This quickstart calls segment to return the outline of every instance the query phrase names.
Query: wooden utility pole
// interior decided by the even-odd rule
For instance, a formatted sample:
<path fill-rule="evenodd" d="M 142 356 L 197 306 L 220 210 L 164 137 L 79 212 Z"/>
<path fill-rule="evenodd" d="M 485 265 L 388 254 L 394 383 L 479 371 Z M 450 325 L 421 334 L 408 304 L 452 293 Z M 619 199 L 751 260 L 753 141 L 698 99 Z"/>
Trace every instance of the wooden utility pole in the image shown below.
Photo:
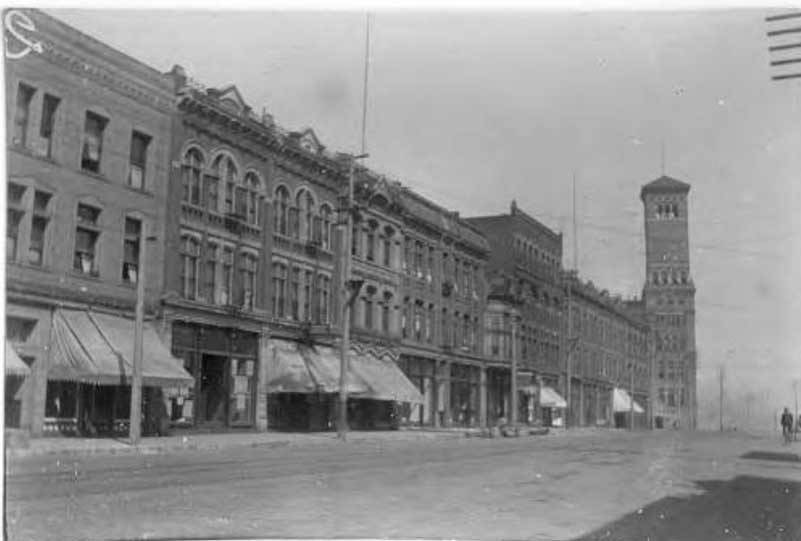
<path fill-rule="evenodd" d="M 719 411 L 720 431 L 723 432 L 724 431 L 723 412 L 724 388 L 724 365 L 721 364 L 719 367 Z"/>
<path fill-rule="evenodd" d="M 634 373 L 634 369 L 635 365 L 633 361 L 629 366 L 630 378 L 629 384 L 630 392 L 630 405 L 629 412 L 630 422 L 629 426 L 630 430 L 634 430 Z"/>
<path fill-rule="evenodd" d="M 513 314 L 511 317 L 511 385 L 510 408 L 510 422 L 513 428 L 517 428 L 518 414 L 517 368 L 518 361 L 517 363 L 517 317 Z"/>
<path fill-rule="evenodd" d="M 146 253 L 147 240 L 146 222 L 142 219 L 139 246 L 139 255 L 138 259 L 134 332 L 134 341 L 133 362 L 131 382 L 131 393 L 129 434 L 132 445 L 138 445 L 141 435 L 142 411 L 142 380 L 143 346 L 144 307 L 145 285 Z"/>

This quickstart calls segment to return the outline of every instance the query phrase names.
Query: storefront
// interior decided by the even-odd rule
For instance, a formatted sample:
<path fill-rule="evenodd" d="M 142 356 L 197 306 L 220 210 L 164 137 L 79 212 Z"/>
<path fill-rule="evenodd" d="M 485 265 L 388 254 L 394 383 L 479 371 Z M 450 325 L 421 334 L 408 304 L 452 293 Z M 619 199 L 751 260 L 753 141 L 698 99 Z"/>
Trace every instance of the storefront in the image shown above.
<path fill-rule="evenodd" d="M 452 363 L 450 378 L 450 404 L 452 425 L 462 427 L 475 427 L 480 425 L 480 367 L 476 366 Z"/>
<path fill-rule="evenodd" d="M 52 363 L 49 368 L 45 404 L 44 435 L 59 434 L 93 436 L 114 436 L 128 433 L 130 416 L 130 380 L 133 363 L 134 338 L 134 321 L 128 318 L 90 311 L 61 309 L 54 314 L 52 329 Z M 143 332 L 142 373 L 143 397 L 143 435 L 164 435 L 167 418 L 166 403 L 169 393 L 192 385 L 192 378 L 181 366 L 181 361 L 171 355 L 151 326 L 146 323 Z"/>
<path fill-rule="evenodd" d="M 511 374 L 509 368 L 491 368 L 487 368 L 487 401 L 488 405 L 487 412 L 488 419 L 487 420 L 489 426 L 494 426 L 498 424 L 501 419 L 508 419 L 509 403 L 509 398 L 511 386 Z"/>
<path fill-rule="evenodd" d="M 331 430 L 335 428 L 341 366 L 340 351 L 330 346 L 282 339 L 271 339 L 269 349 L 271 357 L 267 371 L 268 409 L 269 423 L 275 428 L 289 430 Z M 424 397 L 392 359 L 374 352 L 350 350 L 348 360 L 349 367 L 345 381 L 348 397 L 348 422 L 351 429 L 380 429 L 397 428 L 401 416 L 424 403 Z"/>
<path fill-rule="evenodd" d="M 632 398 L 628 391 L 622 388 L 614 388 L 612 394 L 612 404 L 614 415 L 614 426 L 617 428 L 622 428 L 633 427 L 642 422 L 637 419 L 644 416 L 645 410 L 635 401 Z"/>
<path fill-rule="evenodd" d="M 172 328 L 172 354 L 183 360 L 183 366 L 193 379 L 192 385 L 178 391 L 171 399 L 170 416 L 174 426 L 208 428 L 249 428 L 254 426 L 258 367 L 258 333 L 229 328 L 198 324 L 174 320 Z"/>
<path fill-rule="evenodd" d="M 422 396 L 422 403 L 410 405 L 408 412 L 403 412 L 400 420 L 402 424 L 414 426 L 433 426 L 435 422 L 435 412 L 437 403 L 436 368 L 436 360 L 418 357 L 401 356 L 398 365 L 409 380 L 415 385 Z"/>
<path fill-rule="evenodd" d="M 551 387 L 543 384 L 539 387 L 539 402 L 542 412 L 542 416 L 543 426 L 550 427 L 564 427 L 565 423 L 564 414 L 567 407 L 567 403 L 565 399 Z"/>

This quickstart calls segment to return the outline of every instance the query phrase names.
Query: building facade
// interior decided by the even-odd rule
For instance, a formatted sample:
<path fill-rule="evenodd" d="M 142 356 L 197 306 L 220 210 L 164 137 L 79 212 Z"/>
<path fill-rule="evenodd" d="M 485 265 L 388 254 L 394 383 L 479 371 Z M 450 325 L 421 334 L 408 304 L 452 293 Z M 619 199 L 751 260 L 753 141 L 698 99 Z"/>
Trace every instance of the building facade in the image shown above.
<path fill-rule="evenodd" d="M 646 281 L 643 292 L 646 313 L 654 334 L 655 363 L 653 385 L 655 393 L 654 421 L 657 428 L 678 427 L 695 429 L 697 417 L 696 376 L 695 313 L 694 304 L 695 288 L 690 272 L 689 249 L 688 202 L 689 184 L 663 176 L 643 186 L 640 197 L 643 203 L 646 247 Z"/>
<path fill-rule="evenodd" d="M 6 338 L 32 371 L 20 388 L 12 391 L 20 416 L 12 421 L 35 435 L 56 432 L 91 433 L 122 431 L 129 414 L 130 373 L 133 347 L 133 313 L 138 279 L 146 278 L 145 303 L 147 314 L 154 314 L 163 280 L 165 221 L 173 98 L 169 80 L 160 73 L 37 10 L 12 10 L 5 13 L 7 36 L 6 73 L 7 163 Z M 144 386 L 184 383 L 187 375 L 161 344 L 153 324 L 145 325 Z M 156 236 L 157 242 L 147 242 L 147 260 L 143 269 L 139 258 L 146 236 Z"/>
<path fill-rule="evenodd" d="M 489 373 L 491 393 L 490 419 L 510 418 L 508 391 L 511 387 L 510 370 L 512 355 L 516 355 L 518 370 L 518 420 L 550 424 L 559 418 L 562 401 L 558 390 L 564 387 L 565 370 L 561 361 L 564 296 L 561 281 L 562 235 L 553 231 L 518 207 L 513 200 L 508 214 L 467 218 L 469 222 L 482 232 L 491 247 L 490 259 L 487 264 L 487 280 L 491 285 L 489 307 L 484 322 L 487 338 L 484 349 L 487 360 L 492 366 Z M 532 389 L 536 389 L 537 396 L 532 399 Z"/>
<path fill-rule="evenodd" d="M 648 423 L 646 408 L 650 406 L 651 355 L 648 324 L 636 307 L 636 302 L 624 302 L 619 296 L 612 296 L 605 290 L 599 290 L 590 282 L 582 282 L 575 273 L 567 273 L 566 285 L 571 289 L 568 298 L 570 319 L 569 332 L 571 349 L 569 361 L 571 376 L 570 405 L 568 412 L 569 426 L 647 427 Z"/>

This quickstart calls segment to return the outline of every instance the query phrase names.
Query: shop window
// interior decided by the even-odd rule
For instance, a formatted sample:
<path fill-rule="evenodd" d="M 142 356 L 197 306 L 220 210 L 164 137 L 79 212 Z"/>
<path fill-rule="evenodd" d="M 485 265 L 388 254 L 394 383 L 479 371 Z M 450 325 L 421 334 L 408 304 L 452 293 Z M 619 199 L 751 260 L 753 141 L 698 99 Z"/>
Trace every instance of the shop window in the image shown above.
<path fill-rule="evenodd" d="M 102 154 L 103 138 L 109 119 L 87 110 L 85 118 L 84 131 L 81 160 L 81 167 L 83 170 L 95 173 L 100 173 Z"/>
<path fill-rule="evenodd" d="M 98 221 L 100 213 L 100 209 L 86 204 L 79 204 L 77 208 L 77 219 L 76 236 L 73 268 L 80 273 L 95 276 L 99 275 L 97 254 L 100 232 Z"/>
<path fill-rule="evenodd" d="M 150 136 L 135 130 L 132 132 L 130 152 L 130 170 L 128 180 L 128 185 L 136 189 L 144 189 L 145 185 L 145 177 L 148 147 L 151 140 Z"/>
<path fill-rule="evenodd" d="M 52 152 L 53 132 L 55 123 L 56 113 L 61 100 L 59 98 L 49 94 L 45 94 L 43 100 L 42 115 L 40 125 L 40 136 L 43 141 L 45 146 L 44 150 L 46 158 L 52 158 Z"/>
<path fill-rule="evenodd" d="M 51 418 L 62 419 L 75 418 L 77 414 L 78 385 L 74 382 L 48 381 L 47 383 L 45 407 L 45 416 Z"/>
<path fill-rule="evenodd" d="M 27 145 L 27 131 L 30 114 L 30 105 L 36 91 L 36 89 L 24 83 L 19 83 L 17 94 L 16 110 L 14 120 L 13 133 L 13 137 L 12 141 L 14 145 L 23 146 Z"/>
<path fill-rule="evenodd" d="M 131 284 L 136 284 L 139 276 L 139 264 L 141 233 L 141 221 L 133 218 L 126 217 L 125 222 L 123 254 L 122 277 L 123 282 Z"/>

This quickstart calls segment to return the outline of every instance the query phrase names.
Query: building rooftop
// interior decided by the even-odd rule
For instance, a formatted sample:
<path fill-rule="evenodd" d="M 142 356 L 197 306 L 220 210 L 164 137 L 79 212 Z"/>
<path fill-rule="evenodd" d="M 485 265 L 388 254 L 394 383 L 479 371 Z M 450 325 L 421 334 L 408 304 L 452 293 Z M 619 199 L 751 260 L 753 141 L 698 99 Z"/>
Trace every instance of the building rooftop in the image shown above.
<path fill-rule="evenodd" d="M 664 175 L 644 185 L 641 190 L 641 198 L 647 193 L 688 193 L 691 187 L 690 184 L 684 182 L 668 176 Z"/>

